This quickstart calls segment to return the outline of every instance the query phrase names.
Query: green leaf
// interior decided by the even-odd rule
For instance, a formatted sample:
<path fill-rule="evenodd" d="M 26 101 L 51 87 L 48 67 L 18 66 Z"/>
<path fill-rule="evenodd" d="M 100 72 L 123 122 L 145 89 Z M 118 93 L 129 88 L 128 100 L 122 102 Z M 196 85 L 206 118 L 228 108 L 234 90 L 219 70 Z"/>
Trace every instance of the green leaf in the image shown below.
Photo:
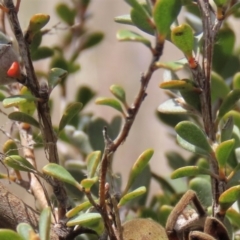
<path fill-rule="evenodd" d="M 81 86 L 77 91 L 76 96 L 76 100 L 77 102 L 81 102 L 83 105 L 83 109 L 87 103 L 96 95 L 96 91 L 95 93 L 90 87 L 86 86 Z"/>
<path fill-rule="evenodd" d="M 175 46 L 177 46 L 184 54 L 188 59 L 192 57 L 192 53 L 194 44 L 194 40 L 193 31 L 191 27 L 189 25 L 185 24 L 182 24 L 172 29 L 171 34 L 171 39 Z"/>
<path fill-rule="evenodd" d="M 97 98 L 95 101 L 96 104 L 99 105 L 104 105 L 109 106 L 117 110 L 122 113 L 123 113 L 123 110 L 121 105 L 117 100 L 110 98 L 100 97 L 102 98 Z"/>
<path fill-rule="evenodd" d="M 190 143 L 182 138 L 178 135 L 177 136 L 177 141 L 179 145 L 188 151 L 198 154 L 203 155 L 208 155 L 210 154 L 203 149 Z"/>
<path fill-rule="evenodd" d="M 160 88 L 165 89 L 172 89 L 182 91 L 186 90 L 184 91 L 196 90 L 197 88 L 193 81 L 192 81 L 188 79 L 184 79 L 180 80 L 174 80 L 162 82 L 160 85 Z"/>
<path fill-rule="evenodd" d="M 14 121 L 17 121 L 27 123 L 35 127 L 40 128 L 40 126 L 38 122 L 31 116 L 23 112 L 13 112 L 8 115 L 8 118 Z"/>
<path fill-rule="evenodd" d="M 240 98 L 240 89 L 235 89 L 231 91 L 226 97 L 222 103 L 219 109 L 219 110 L 217 118 L 218 122 L 228 111 L 232 110 L 232 109 L 237 102 Z"/>
<path fill-rule="evenodd" d="M 230 91 L 230 89 L 229 87 L 221 76 L 216 73 L 212 71 L 211 74 L 211 100 L 213 103 L 218 99 L 224 99 Z"/>
<path fill-rule="evenodd" d="M 25 240 L 29 240 L 30 234 L 30 233 L 35 231 L 33 229 L 29 224 L 25 223 L 20 223 L 17 225 L 17 229 L 16 230 L 21 237 Z"/>
<path fill-rule="evenodd" d="M 0 229 L 0 239 L 3 240 L 9 240 L 11 239 L 14 240 L 12 239 L 17 240 L 24 240 L 21 236 L 12 230 L 6 229 Z"/>
<path fill-rule="evenodd" d="M 35 50 L 31 55 L 32 60 L 34 61 L 41 60 L 47 58 L 48 58 L 54 55 L 54 50 L 52 48 L 46 47 L 42 46 L 44 47 L 40 47 Z"/>
<path fill-rule="evenodd" d="M 59 132 L 63 130 L 64 128 L 74 116 L 78 114 L 82 108 L 82 103 L 76 102 L 72 103 L 70 103 L 67 107 L 60 121 L 59 126 L 59 130 L 58 130 Z"/>
<path fill-rule="evenodd" d="M 140 155 L 134 164 L 129 174 L 128 181 L 124 191 L 123 190 L 122 196 L 124 196 L 128 191 L 138 175 L 141 173 L 148 164 L 150 160 L 153 155 L 154 152 L 153 149 L 147 149 Z"/>
<path fill-rule="evenodd" d="M 210 175 L 211 173 L 208 169 L 199 167 L 197 166 L 185 166 L 187 167 L 183 167 L 176 170 L 171 174 L 171 178 L 174 179 L 185 177 L 189 177 L 194 176 L 201 174 L 206 175 Z"/>
<path fill-rule="evenodd" d="M 19 103 L 19 111 L 27 114 L 31 116 L 33 115 L 36 109 L 36 105 L 34 101 L 28 100 L 30 101 L 24 102 Z M 25 96 L 28 95 L 31 97 L 33 97 L 32 93 L 30 91 L 27 87 L 23 86 L 20 91 L 21 94 Z"/>
<path fill-rule="evenodd" d="M 93 152 L 88 155 L 86 160 L 87 164 L 87 169 L 88 177 L 90 178 L 94 177 L 95 174 L 100 161 L 101 155 L 101 151 L 95 151 Z"/>
<path fill-rule="evenodd" d="M 161 217 L 159 220 L 160 224 L 163 226 L 165 226 L 168 218 L 173 209 L 173 207 L 168 205 L 162 205 L 160 208 L 159 214 Z"/>
<path fill-rule="evenodd" d="M 105 35 L 101 32 L 97 32 L 87 35 L 83 42 L 81 46 L 81 50 L 84 50 L 92 47 L 98 44 L 103 40 L 104 36 Z"/>
<path fill-rule="evenodd" d="M 78 216 L 68 221 L 66 225 L 69 227 L 77 225 L 84 225 L 88 224 L 91 225 L 96 223 L 100 221 L 102 217 L 101 216 L 99 213 L 85 213 L 83 214 Z"/>
<path fill-rule="evenodd" d="M 224 115 L 223 119 L 224 121 L 228 121 L 228 119 L 231 119 L 230 122 L 231 120 L 230 124 L 231 122 L 230 128 L 229 128 L 225 131 L 229 130 L 228 135 L 231 135 L 232 133 L 233 126 L 231 128 L 231 125 L 235 125 L 240 129 L 240 114 L 239 112 L 235 110 L 232 110 L 230 111 Z M 229 137 L 228 139 L 230 139 Z"/>
<path fill-rule="evenodd" d="M 124 24 L 133 25 L 134 25 L 131 19 L 131 16 L 128 14 L 124 15 L 123 15 L 115 17 L 114 20 L 115 22 Z"/>
<path fill-rule="evenodd" d="M 35 101 L 37 100 L 34 96 L 30 95 L 16 95 L 8 97 L 3 100 L 3 107 L 8 108 L 14 106 L 14 107 L 18 107 L 19 104 L 23 103 L 27 103 L 29 101 Z"/>
<path fill-rule="evenodd" d="M 74 20 L 77 12 L 75 9 L 70 9 L 67 4 L 63 3 L 61 3 L 56 6 L 56 11 L 59 17 L 66 23 L 71 26 L 72 25 L 74 24 Z"/>
<path fill-rule="evenodd" d="M 168 152 L 165 154 L 168 161 L 168 165 L 174 170 L 175 170 L 181 167 L 186 166 L 186 161 L 184 159 L 179 153 L 171 151 L 172 152 Z"/>
<path fill-rule="evenodd" d="M 81 185 L 77 182 L 67 170 L 63 167 L 57 164 L 53 163 L 48 163 L 50 164 L 45 165 L 42 170 L 44 174 L 48 175 L 49 176 L 53 177 L 63 182 L 69 183 L 77 188 L 81 191 L 82 189 Z"/>
<path fill-rule="evenodd" d="M 40 30 L 49 22 L 50 18 L 50 16 L 46 14 L 38 13 L 40 14 L 36 14 L 31 17 L 27 30 L 28 31 L 34 33 L 32 32 L 36 32 Z"/>
<path fill-rule="evenodd" d="M 123 103 L 126 103 L 126 98 L 125 91 L 121 86 L 117 85 L 111 85 L 110 90 L 113 95 L 119 100 Z"/>
<path fill-rule="evenodd" d="M 145 32 L 153 36 L 155 31 L 154 32 L 153 23 L 151 26 L 150 19 L 148 16 L 141 14 L 141 12 L 133 8 L 131 11 L 131 17 L 132 23 L 140 29 Z"/>
<path fill-rule="evenodd" d="M 43 209 L 40 215 L 39 222 L 39 233 L 41 240 L 49 240 L 50 238 L 50 234 L 51 218 L 51 211 L 50 207 L 48 207 Z"/>
<path fill-rule="evenodd" d="M 96 176 L 97 177 L 90 178 L 86 178 L 81 181 L 81 184 L 83 188 L 87 191 L 90 191 L 91 187 L 98 181 L 98 177 Z"/>
<path fill-rule="evenodd" d="M 73 208 L 69 211 L 66 213 L 66 217 L 69 218 L 71 218 L 78 214 L 79 212 L 84 210 L 92 206 L 92 205 L 89 201 L 85 201 L 87 202 L 84 202 Z M 96 203 L 100 202 L 97 199 Z"/>
<path fill-rule="evenodd" d="M 67 71 L 63 69 L 59 68 L 52 68 L 49 73 L 48 78 L 49 87 L 51 90 L 55 88 L 54 87 L 60 83 L 62 79 L 66 77 L 67 75 Z"/>
<path fill-rule="evenodd" d="M 222 143 L 219 144 L 215 151 L 216 157 L 218 161 L 219 167 L 221 168 L 225 168 L 227 163 L 228 158 L 231 152 L 232 151 L 235 144 L 235 140 L 233 139 L 222 142 Z"/>
<path fill-rule="evenodd" d="M 153 13 L 153 17 L 157 28 L 160 34 L 162 40 L 164 40 L 170 31 L 170 27 L 172 23 L 176 20 L 179 13 L 181 9 L 181 1 L 171 0 L 157 0 L 157 1 L 154 6 Z"/>
<path fill-rule="evenodd" d="M 233 205 L 233 203 L 237 201 L 240 197 L 240 185 L 239 185 L 232 187 L 228 189 L 220 195 L 219 200 L 220 206 L 222 211 L 224 211 L 224 212 Z"/>
<path fill-rule="evenodd" d="M 120 207 L 125 205 L 125 204 L 133 199 L 142 195 L 146 192 L 146 187 L 140 187 L 131 192 L 124 195 L 120 200 L 118 204 L 118 208 L 120 208 Z"/>
<path fill-rule="evenodd" d="M 207 208 L 208 207 L 212 205 L 212 194 L 210 181 L 205 179 L 206 178 L 199 177 L 197 177 L 190 180 L 189 185 L 190 189 L 194 190 L 199 198 L 202 205 Z"/>
<path fill-rule="evenodd" d="M 206 135 L 203 131 L 203 130 L 193 123 L 188 121 L 183 121 L 176 125 L 175 129 L 178 135 L 187 142 L 201 149 L 209 154 L 213 153 L 212 152 L 212 149 L 208 141 L 208 139 Z"/>
<path fill-rule="evenodd" d="M 147 17 L 149 17 L 149 15 L 147 11 L 142 4 L 139 3 L 138 0 L 125 0 L 132 8 L 139 12 L 142 16 Z"/>
<path fill-rule="evenodd" d="M 141 35 L 129 30 L 123 29 L 124 30 L 119 30 L 117 33 L 117 39 L 120 41 L 127 41 L 140 42 L 147 46 L 149 48 L 151 48 L 151 42 L 147 39 L 142 36 Z"/>
<path fill-rule="evenodd" d="M 232 208 L 231 208 L 227 210 L 226 215 L 230 220 L 232 224 L 238 227 L 239 229 L 240 227 L 240 223 L 239 221 L 240 217 L 240 213 L 234 209 Z"/>
<path fill-rule="evenodd" d="M 4 160 L 4 163 L 8 166 L 16 170 L 30 172 L 36 173 L 36 171 L 34 167 L 33 167 L 31 163 L 24 158 L 18 155 L 9 155 L 11 156 L 7 156 Z"/>
<path fill-rule="evenodd" d="M 240 89 L 240 72 L 237 72 L 233 77 L 233 89 Z"/>
<path fill-rule="evenodd" d="M 11 139 L 9 139 L 4 143 L 3 148 L 3 152 L 4 154 L 9 156 L 10 155 L 19 155 L 18 148 L 18 147 L 15 141 Z"/>

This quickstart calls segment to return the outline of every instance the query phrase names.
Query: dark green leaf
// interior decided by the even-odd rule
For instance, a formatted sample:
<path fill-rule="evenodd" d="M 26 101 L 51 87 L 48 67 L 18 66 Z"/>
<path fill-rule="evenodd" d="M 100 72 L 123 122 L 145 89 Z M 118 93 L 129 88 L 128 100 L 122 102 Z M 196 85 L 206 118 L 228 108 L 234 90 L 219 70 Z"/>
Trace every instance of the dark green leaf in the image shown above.
<path fill-rule="evenodd" d="M 143 31 L 152 35 L 154 35 L 155 30 L 154 32 L 153 24 L 150 23 L 150 18 L 146 15 L 144 15 L 139 11 L 133 8 L 131 11 L 131 19 L 135 26 L 136 26 Z"/>
<path fill-rule="evenodd" d="M 81 50 L 87 49 L 92 47 L 98 44 L 103 40 L 104 36 L 105 35 L 101 32 L 97 32 L 87 35 L 85 39 L 84 40 L 84 41 L 81 46 Z"/>
<path fill-rule="evenodd" d="M 222 103 L 219 109 L 219 110 L 217 118 L 218 122 L 228 111 L 232 110 L 232 109 L 237 102 L 240 98 L 240 89 L 235 89 L 231 91 L 226 97 Z"/>
<path fill-rule="evenodd" d="M 14 121 L 17 121 L 27 123 L 35 127 L 40 128 L 40 126 L 38 122 L 31 116 L 25 113 L 21 112 L 13 112 L 8 115 L 8 118 Z"/>
<path fill-rule="evenodd" d="M 82 108 L 82 103 L 76 102 L 75 103 L 71 103 L 69 104 L 64 112 L 64 113 L 60 121 L 59 126 L 59 132 L 63 130 L 64 128 L 75 115 L 79 113 Z"/>
<path fill-rule="evenodd" d="M 199 148 L 200 148 L 209 154 L 213 153 L 212 152 L 212 149 L 208 141 L 208 139 L 206 135 L 203 131 L 203 130 L 193 123 L 188 121 L 182 121 L 184 122 L 180 122 L 175 128 L 176 131 L 179 136 L 187 142 Z"/>
<path fill-rule="evenodd" d="M 52 68 L 49 73 L 48 78 L 49 88 L 52 90 L 56 85 L 60 83 L 61 80 L 65 77 L 66 77 L 67 73 L 67 71 L 63 69 L 59 68 Z"/>
<path fill-rule="evenodd" d="M 4 159 L 4 163 L 8 166 L 16 170 L 30 172 L 36 173 L 36 171 L 34 167 L 33 167 L 31 163 L 24 158 L 18 155 L 10 155 Z"/>
<path fill-rule="evenodd" d="M 186 166 L 186 161 L 184 159 L 179 153 L 171 151 L 172 152 L 168 152 L 164 155 L 166 155 L 168 161 L 168 165 L 174 170 L 175 170 L 181 167 Z"/>
<path fill-rule="evenodd" d="M 42 170 L 44 174 L 48 175 L 49 176 L 53 177 L 63 182 L 69 183 L 77 188 L 81 191 L 82 189 L 81 185 L 77 182 L 67 170 L 63 167 L 57 164 L 53 163 L 48 163 L 50 164 L 45 165 Z"/>
<path fill-rule="evenodd" d="M 170 31 L 170 27 L 172 23 L 176 20 L 181 8 L 181 1 L 171 0 L 158 0 L 154 6 L 153 15 L 154 20 L 157 28 L 160 34 L 163 39 L 164 40 Z"/>
<path fill-rule="evenodd" d="M 76 97 L 76 101 L 79 102 L 81 102 L 83 105 L 83 109 L 87 103 L 94 97 L 96 93 L 89 87 L 87 86 L 81 86 L 77 91 Z"/>
<path fill-rule="evenodd" d="M 201 204 L 203 204 L 203 206 L 207 208 L 208 207 L 212 205 L 212 194 L 210 181 L 205 179 L 206 178 L 195 177 L 197 178 L 192 179 L 189 183 L 190 190 L 191 189 L 195 191 L 197 195 L 200 200 Z"/>
<path fill-rule="evenodd" d="M 72 25 L 74 24 L 74 20 L 77 12 L 76 11 L 75 9 L 70 9 L 67 4 L 63 3 L 61 3 L 56 6 L 56 11 L 59 17 L 66 23 L 71 26 Z"/>
<path fill-rule="evenodd" d="M 35 61 L 51 57 L 51 55 L 52 57 L 54 53 L 53 49 L 52 49 L 48 47 L 40 47 L 36 49 L 31 55 L 32 60 Z"/>

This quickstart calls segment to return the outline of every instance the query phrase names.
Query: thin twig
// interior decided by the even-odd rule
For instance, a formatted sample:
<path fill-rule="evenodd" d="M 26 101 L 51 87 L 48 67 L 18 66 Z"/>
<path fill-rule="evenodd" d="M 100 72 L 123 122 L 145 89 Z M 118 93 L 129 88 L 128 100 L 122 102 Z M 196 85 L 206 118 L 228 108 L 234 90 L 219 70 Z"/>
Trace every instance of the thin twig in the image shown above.
<path fill-rule="evenodd" d="M 48 159 L 50 162 L 59 163 L 59 160 L 56 143 L 57 142 L 57 138 L 53 129 L 51 119 L 50 113 L 50 109 L 48 103 L 49 93 L 41 91 L 34 69 L 33 64 L 31 59 L 29 47 L 27 42 L 23 35 L 18 19 L 17 13 L 14 5 L 12 0 L 4 0 L 4 4 L 9 10 L 7 14 L 9 19 L 10 24 L 19 45 L 19 50 L 26 70 L 27 80 L 25 84 L 30 90 L 36 98 L 41 98 L 44 100 L 41 102 L 37 102 L 37 108 L 41 129 L 45 142 L 45 148 L 48 155 Z M 53 191 L 57 199 L 59 204 L 58 209 L 59 219 L 64 219 L 67 207 L 67 195 L 63 185 L 60 181 L 54 179 Z"/>

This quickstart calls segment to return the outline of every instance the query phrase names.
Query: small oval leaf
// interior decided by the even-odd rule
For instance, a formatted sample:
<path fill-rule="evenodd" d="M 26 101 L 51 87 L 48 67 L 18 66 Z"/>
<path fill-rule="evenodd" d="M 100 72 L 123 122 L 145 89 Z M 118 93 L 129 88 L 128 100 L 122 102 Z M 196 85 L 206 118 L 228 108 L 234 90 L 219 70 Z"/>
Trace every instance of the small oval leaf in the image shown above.
<path fill-rule="evenodd" d="M 122 114 L 123 112 L 123 110 L 121 105 L 117 100 L 110 98 L 100 97 L 102 98 L 97 98 L 95 101 L 96 104 L 100 105 L 104 105 L 109 106 L 121 112 Z"/>
<path fill-rule="evenodd" d="M 202 149 L 208 153 L 210 154 L 212 153 L 212 149 L 208 141 L 208 139 L 206 135 L 203 131 L 203 130 L 193 123 L 188 121 L 183 121 L 176 125 L 175 129 L 178 135 L 187 142 Z"/>
<path fill-rule="evenodd" d="M 236 103 L 240 98 L 240 89 L 235 89 L 231 91 L 226 97 L 223 101 L 219 109 L 219 110 L 217 118 L 218 122 L 228 111 L 232 110 L 232 109 Z"/>
<path fill-rule="evenodd" d="M 220 143 L 216 149 L 215 154 L 219 164 L 220 169 L 221 168 L 225 168 L 225 167 L 227 163 L 228 158 L 231 152 L 232 151 L 235 144 L 235 140 L 233 139 L 225 141 L 221 143 Z"/>
<path fill-rule="evenodd" d="M 23 112 L 13 112 L 8 115 L 8 118 L 14 121 L 17 121 L 27 123 L 35 127 L 40 128 L 40 126 L 38 122 L 31 116 Z"/>
<path fill-rule="evenodd" d="M 48 58 L 54 55 L 54 50 L 51 48 L 43 46 L 44 47 L 40 47 L 35 50 L 35 51 L 31 53 L 31 57 L 33 61 L 41 60 L 47 58 Z"/>
<path fill-rule="evenodd" d="M 171 178 L 173 179 L 182 178 L 180 177 L 185 177 L 196 176 L 200 174 L 206 175 L 210 175 L 211 173 L 208 169 L 199 167 L 197 166 L 185 166 L 187 167 L 183 167 L 176 170 L 171 174 Z"/>
<path fill-rule="evenodd" d="M 59 84 L 64 77 L 66 77 L 67 73 L 67 71 L 63 69 L 59 68 L 52 68 L 49 73 L 48 79 L 49 87 L 51 90 L 54 89 L 55 86 Z"/>
<path fill-rule="evenodd" d="M 59 132 L 63 130 L 64 128 L 74 116 L 78 114 L 82 108 L 82 103 L 76 102 L 72 103 L 70 103 L 67 107 L 60 121 L 59 126 Z"/>
<path fill-rule="evenodd" d="M 91 153 L 87 156 L 86 163 L 87 161 L 87 169 L 88 177 L 90 178 L 94 177 L 95 174 L 100 161 L 101 153 L 101 151 L 95 151 Z"/>
<path fill-rule="evenodd" d="M 44 174 L 45 174 L 49 176 L 53 177 L 63 182 L 64 182 L 68 183 L 76 187 L 80 190 L 82 189 L 81 185 L 78 183 L 66 169 L 60 165 L 54 163 L 50 163 L 46 165 L 45 165 L 42 170 Z"/>
<path fill-rule="evenodd" d="M 85 191 L 90 191 L 91 187 L 98 181 L 98 177 L 93 177 L 95 178 L 87 178 L 82 180 L 81 183 L 82 187 L 85 188 Z"/>
<path fill-rule="evenodd" d="M 68 221 L 66 225 L 69 227 L 77 225 L 84 225 L 88 224 L 91 225 L 96 223 L 100 221 L 102 217 L 101 216 L 99 213 L 85 213 L 83 214 L 78 216 L 74 218 L 69 221 Z"/>
<path fill-rule="evenodd" d="M 119 208 L 124 205 L 128 202 L 135 198 L 140 196 L 144 194 L 146 191 L 146 187 L 144 186 L 142 187 L 140 187 L 131 192 L 124 195 L 120 200 L 118 204 L 118 208 Z"/>
<path fill-rule="evenodd" d="M 233 205 L 233 203 L 237 201 L 240 197 L 240 185 L 238 185 L 233 187 L 232 187 L 228 189 L 220 195 L 219 200 L 220 206 L 222 211 L 224 212 Z"/>
<path fill-rule="evenodd" d="M 124 30 L 119 30 L 117 33 L 117 39 L 120 41 L 127 41 L 140 42 L 147 46 L 149 48 L 151 48 L 151 42 L 147 39 L 142 36 L 141 35 L 129 30 L 123 29 Z"/>
<path fill-rule="evenodd" d="M 181 8 L 181 1 L 171 0 L 157 0 L 157 1 L 154 6 L 153 13 L 153 17 L 157 28 L 161 36 L 161 39 L 159 40 L 164 40 L 170 31 L 170 27 L 172 23 L 176 20 Z"/>
<path fill-rule="evenodd" d="M 94 32 L 96 33 L 89 34 L 84 40 L 81 46 L 81 50 L 87 49 L 92 47 L 98 44 L 103 40 L 104 36 L 105 35 L 101 32 Z"/>
<path fill-rule="evenodd" d="M 123 190 L 122 196 L 124 196 L 126 194 L 137 177 L 144 169 L 148 164 L 150 160 L 153 155 L 154 151 L 153 149 L 147 149 L 141 154 L 135 162 L 129 174 L 128 181 L 124 191 Z"/>
<path fill-rule="evenodd" d="M 3 148 L 3 153 L 6 155 L 19 155 L 18 148 L 16 142 L 11 139 L 9 139 L 4 143 Z"/>
<path fill-rule="evenodd" d="M 192 53 L 194 44 L 194 40 L 193 31 L 191 27 L 189 25 L 185 24 L 182 24 L 172 29 L 171 34 L 171 39 L 175 46 L 177 46 L 184 54 L 188 59 L 192 57 Z"/>
<path fill-rule="evenodd" d="M 123 103 L 126 103 L 126 95 L 124 90 L 121 86 L 117 85 L 112 85 L 110 88 L 111 93 L 119 100 Z"/>
<path fill-rule="evenodd" d="M 133 23 L 131 19 L 131 16 L 128 14 L 124 15 L 123 15 L 115 17 L 114 20 L 115 22 L 123 24 L 133 25 Z"/>
<path fill-rule="evenodd" d="M 22 103 L 27 103 L 29 101 L 34 101 L 38 100 L 33 96 L 29 95 L 14 95 L 16 96 L 11 96 L 4 99 L 3 101 L 3 105 L 6 109 L 7 108 L 14 106 L 14 107 L 17 106 Z"/>
<path fill-rule="evenodd" d="M 10 155 L 4 159 L 4 163 L 8 166 L 16 170 L 29 172 L 33 172 L 36 173 L 36 171 L 34 167 L 33 167 L 31 163 L 24 158 L 18 155 Z"/>

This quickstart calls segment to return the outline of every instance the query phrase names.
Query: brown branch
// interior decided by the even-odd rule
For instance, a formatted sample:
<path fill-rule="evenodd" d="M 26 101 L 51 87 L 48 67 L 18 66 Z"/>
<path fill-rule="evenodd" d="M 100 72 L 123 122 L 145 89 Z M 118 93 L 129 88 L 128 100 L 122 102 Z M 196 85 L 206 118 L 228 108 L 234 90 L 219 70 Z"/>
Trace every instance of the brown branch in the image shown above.
<path fill-rule="evenodd" d="M 164 43 L 159 43 L 156 36 L 156 46 L 152 51 L 153 55 L 152 60 L 145 74 L 142 75 L 141 80 L 141 86 L 138 93 L 136 98 L 131 107 L 127 108 L 127 115 L 125 119 L 125 122 L 122 129 L 116 139 L 114 141 L 110 141 L 105 128 L 103 132 L 105 143 L 105 147 L 103 155 L 101 162 L 101 167 L 99 181 L 99 207 L 100 211 L 99 211 L 102 216 L 105 226 L 107 232 L 111 240 L 117 240 L 118 236 L 117 237 L 113 228 L 112 221 L 109 217 L 108 210 L 106 204 L 106 179 L 107 171 L 111 158 L 113 154 L 117 149 L 126 139 L 129 133 L 133 123 L 143 101 L 146 96 L 146 90 L 150 80 L 155 70 L 157 69 L 155 65 L 159 59 L 163 51 Z"/>
<path fill-rule="evenodd" d="M 45 142 L 44 146 L 48 155 L 47 157 L 50 162 L 59 163 L 59 160 L 56 143 L 57 142 L 57 138 L 53 129 L 51 119 L 50 113 L 50 109 L 48 103 L 49 93 L 41 89 L 39 85 L 38 80 L 36 76 L 31 58 L 28 44 L 26 40 L 23 35 L 18 19 L 15 7 L 12 0 L 4 0 L 4 4 L 9 10 L 7 14 L 9 19 L 10 24 L 17 40 L 21 57 L 22 57 L 26 72 L 27 79 L 25 84 L 36 97 L 42 99 L 43 101 L 37 103 L 37 108 L 41 130 Z M 59 205 L 59 219 L 64 218 L 66 212 L 67 204 L 67 196 L 66 192 L 62 183 L 55 179 L 52 186 L 53 187 L 53 191 L 58 201 Z"/>
<path fill-rule="evenodd" d="M 213 52 L 215 41 L 216 35 L 220 28 L 222 24 L 222 20 L 216 19 L 214 24 L 212 23 L 211 18 L 211 11 L 210 4 L 208 0 L 198 0 L 198 6 L 202 15 L 203 33 L 203 55 L 202 70 L 199 66 L 195 69 L 191 69 L 195 80 L 198 84 L 202 90 L 200 97 L 202 110 L 202 115 L 205 131 L 208 136 L 210 140 L 214 142 L 216 138 L 216 129 L 214 126 L 214 121 L 212 116 L 211 95 L 211 89 L 210 85 L 211 81 L 211 70 L 212 66 Z M 213 201 L 212 212 L 215 217 L 219 215 L 219 196 L 225 191 L 226 187 L 226 183 L 217 179 L 212 177 L 211 180 L 212 185 Z M 215 156 L 213 156 L 209 159 L 210 165 L 210 169 L 215 175 L 219 175 L 219 168 Z"/>

